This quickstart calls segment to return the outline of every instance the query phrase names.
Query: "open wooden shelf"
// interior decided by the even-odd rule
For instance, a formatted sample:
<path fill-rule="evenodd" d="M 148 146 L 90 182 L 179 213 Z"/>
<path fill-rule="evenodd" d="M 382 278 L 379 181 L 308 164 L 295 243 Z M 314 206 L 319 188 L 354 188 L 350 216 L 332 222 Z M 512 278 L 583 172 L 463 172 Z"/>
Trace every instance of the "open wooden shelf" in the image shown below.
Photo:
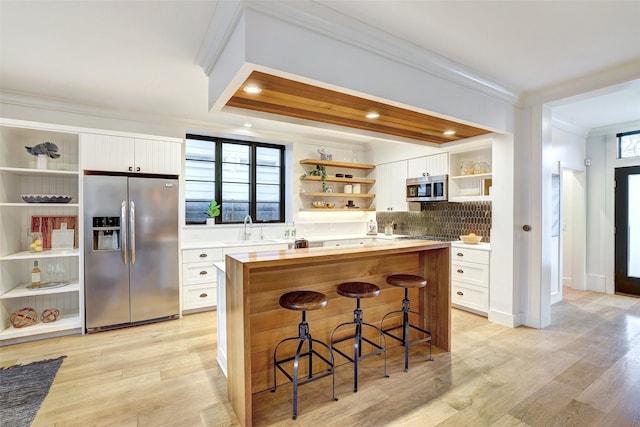
<path fill-rule="evenodd" d="M 363 178 L 359 177 L 351 178 L 344 178 L 332 176 L 327 176 L 326 179 L 327 182 L 353 183 L 372 184 L 376 182 L 374 179 Z M 316 181 L 321 182 L 321 176 L 307 176 L 303 179 L 306 181 Z"/>
<path fill-rule="evenodd" d="M 352 169 L 369 170 L 375 169 L 375 165 L 357 163 L 343 162 L 329 160 L 309 159 L 304 159 L 299 161 L 302 164 L 319 165 L 329 167 L 348 168 Z"/>
<path fill-rule="evenodd" d="M 375 198 L 375 194 L 357 193 L 346 193 L 324 192 L 309 192 L 305 193 L 300 193 L 300 196 L 304 196 L 317 197 L 321 198 L 324 197 L 330 197 L 353 198 Z"/>

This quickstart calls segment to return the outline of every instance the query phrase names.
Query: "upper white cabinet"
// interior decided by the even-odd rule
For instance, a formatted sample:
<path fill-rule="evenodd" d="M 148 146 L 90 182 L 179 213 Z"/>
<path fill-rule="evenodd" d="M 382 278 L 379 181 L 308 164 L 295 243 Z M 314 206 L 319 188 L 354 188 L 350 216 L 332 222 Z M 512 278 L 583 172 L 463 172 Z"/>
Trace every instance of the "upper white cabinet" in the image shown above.
<path fill-rule="evenodd" d="M 82 154 L 82 168 L 88 170 L 124 172 L 156 174 L 179 175 L 181 170 L 181 156 L 180 143 L 176 141 L 147 139 L 95 134 L 82 134 L 81 138 Z"/>
<path fill-rule="evenodd" d="M 449 201 L 487 201 L 491 200 L 490 193 L 490 188 L 492 184 L 492 148 L 490 146 L 464 151 L 453 152 L 449 153 L 450 164 L 449 185 Z"/>
<path fill-rule="evenodd" d="M 428 174 L 432 176 L 443 175 L 448 174 L 449 167 L 448 162 L 448 153 L 441 153 L 433 155 L 425 156 L 407 160 L 407 171 L 408 178 L 416 178 Z"/>
<path fill-rule="evenodd" d="M 376 166 L 376 211 L 407 211 L 406 192 L 407 166 L 407 160 L 384 164 Z"/>

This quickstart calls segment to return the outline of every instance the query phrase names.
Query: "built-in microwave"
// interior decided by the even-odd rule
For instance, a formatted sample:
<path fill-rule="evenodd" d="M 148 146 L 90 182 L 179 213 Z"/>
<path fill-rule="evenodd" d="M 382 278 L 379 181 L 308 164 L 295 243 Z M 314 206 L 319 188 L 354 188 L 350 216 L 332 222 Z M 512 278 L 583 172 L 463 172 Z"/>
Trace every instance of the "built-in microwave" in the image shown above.
<path fill-rule="evenodd" d="M 406 202 L 445 201 L 446 201 L 448 196 L 448 175 L 444 175 L 432 176 L 427 175 L 420 177 L 406 179 Z"/>

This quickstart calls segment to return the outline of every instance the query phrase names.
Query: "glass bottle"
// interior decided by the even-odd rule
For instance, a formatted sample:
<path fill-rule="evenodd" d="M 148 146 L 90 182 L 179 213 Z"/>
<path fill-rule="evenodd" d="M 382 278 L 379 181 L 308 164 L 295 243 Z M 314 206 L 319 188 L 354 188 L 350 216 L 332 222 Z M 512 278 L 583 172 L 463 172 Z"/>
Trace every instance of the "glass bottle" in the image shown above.
<path fill-rule="evenodd" d="M 38 261 L 36 260 L 35 259 L 33 268 L 31 271 L 31 287 L 34 288 L 40 288 L 41 286 L 41 271 L 38 266 Z"/>

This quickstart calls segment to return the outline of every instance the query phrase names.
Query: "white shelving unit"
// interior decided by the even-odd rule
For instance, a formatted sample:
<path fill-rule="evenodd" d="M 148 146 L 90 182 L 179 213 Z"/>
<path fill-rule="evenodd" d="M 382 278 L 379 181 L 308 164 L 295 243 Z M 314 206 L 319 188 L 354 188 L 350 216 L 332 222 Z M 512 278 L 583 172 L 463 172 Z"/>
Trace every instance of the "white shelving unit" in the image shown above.
<path fill-rule="evenodd" d="M 449 168 L 449 201 L 455 202 L 478 201 L 490 201 L 491 197 L 483 184 L 493 179 L 492 172 L 471 174 L 465 175 L 461 175 L 461 166 L 463 161 L 478 162 L 486 162 L 491 172 L 492 160 L 492 150 L 490 146 L 467 151 L 453 152 L 449 154 L 450 165 Z"/>
<path fill-rule="evenodd" d="M 1 119 L 0 124 L 0 233 L 3 237 L 0 241 L 0 346 L 34 339 L 83 332 L 84 316 L 81 254 L 78 248 L 63 250 L 56 249 L 39 252 L 29 252 L 28 238 L 33 216 L 75 217 L 76 242 L 82 242 L 81 230 L 80 199 L 79 135 L 65 128 L 27 122 L 23 122 Z M 68 286 L 38 290 L 27 289 L 34 260 L 38 260 L 44 281 L 49 281 L 47 270 L 49 264 L 63 266 Z M 25 307 L 32 307 L 40 316 L 47 307 L 60 310 L 60 318 L 54 322 L 44 323 L 40 321 L 30 326 L 19 328 L 12 327 L 9 320 L 11 313 Z M 43 142 L 53 142 L 59 147 L 60 158 L 48 160 L 47 169 L 36 169 L 36 158 L 27 152 L 24 147 L 36 145 Z M 20 197 L 24 194 L 41 194 L 72 195 L 71 203 L 26 203 Z"/>

